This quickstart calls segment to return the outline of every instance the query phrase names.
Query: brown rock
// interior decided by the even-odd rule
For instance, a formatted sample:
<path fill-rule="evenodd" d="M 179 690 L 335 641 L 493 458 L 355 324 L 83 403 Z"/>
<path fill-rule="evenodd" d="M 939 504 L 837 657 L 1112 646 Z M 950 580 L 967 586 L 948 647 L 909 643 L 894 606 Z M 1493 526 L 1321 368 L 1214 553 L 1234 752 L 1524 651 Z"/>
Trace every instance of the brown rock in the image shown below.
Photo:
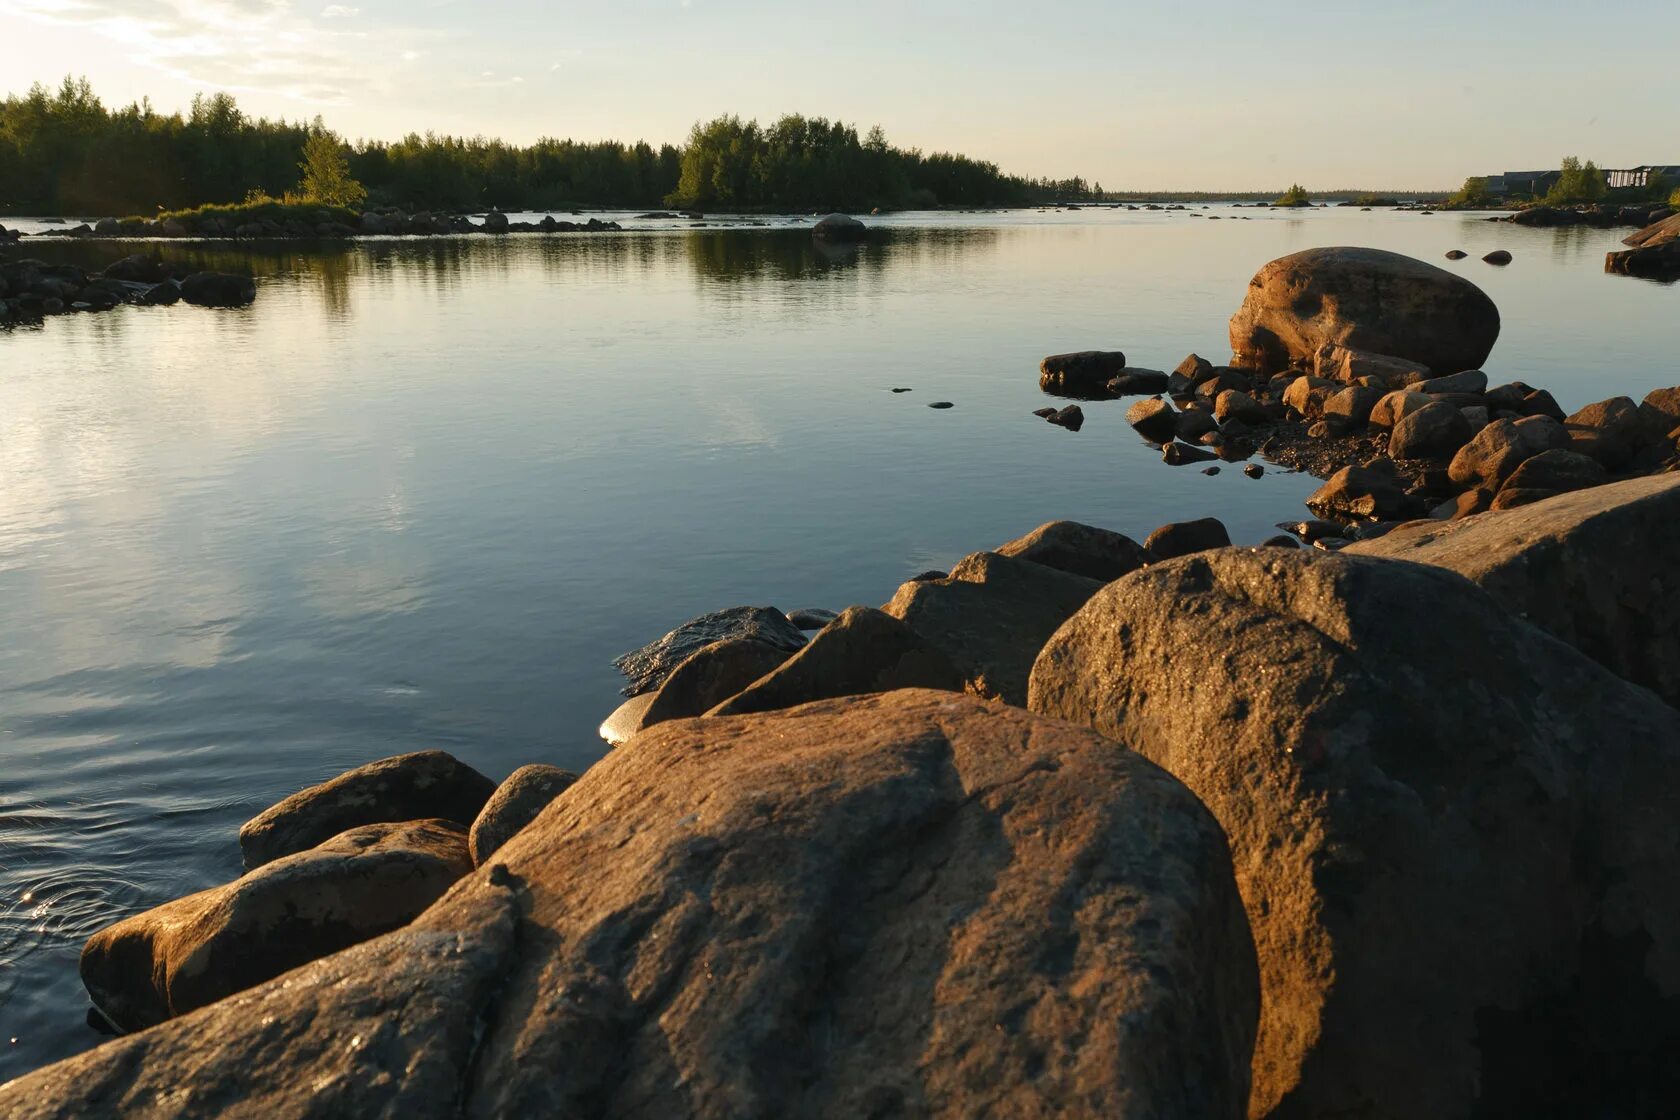
<path fill-rule="evenodd" d="M 446 820 L 426 820 L 374 825 L 351 829 L 312 849 L 276 859 L 230 884 L 190 895 L 109 926 L 88 940 L 81 956 L 81 977 L 95 1005 L 123 1029 L 137 1030 L 209 1004 L 319 958 L 401 927 L 430 906 L 456 881 L 472 869 L 465 828 Z"/>
<path fill-rule="evenodd" d="M 1315 418 L 1322 414 L 1324 404 L 1339 388 L 1337 384 L 1324 379 L 1303 376 L 1291 382 L 1284 392 L 1283 402 L 1302 417 Z"/>
<path fill-rule="evenodd" d="M 1426 380 L 1433 375 L 1427 366 L 1393 356 L 1328 344 L 1320 348 L 1315 358 L 1315 371 L 1318 376 L 1345 383 L 1357 383 L 1368 380 L 1389 388 L 1398 388 Z"/>
<path fill-rule="evenodd" d="M 1445 567 L 1475 582 L 1516 613 L 1629 680 L 1652 689 L 1671 704 L 1680 705 L 1680 533 L 1680 477 L 1667 475 L 1619 482 L 1566 494 L 1534 507 L 1454 523 L 1403 527 L 1378 541 L 1359 544 L 1355 551 Z"/>
<path fill-rule="evenodd" d="M 1351 429 L 1365 425 L 1378 401 L 1386 395 L 1383 389 L 1354 385 L 1335 392 L 1324 401 L 1321 414 L 1328 421 L 1333 417 L 1338 417 Z"/>
<path fill-rule="evenodd" d="M 1029 561 L 981 552 L 961 560 L 946 579 L 906 583 L 882 610 L 906 623 L 917 635 L 945 654 L 962 674 L 966 691 L 1020 706 L 1025 700 L 1027 672 L 1043 643 L 1102 584 Z"/>
<path fill-rule="evenodd" d="M 483 866 L 494 853 L 539 815 L 552 801 L 579 779 L 576 773 L 544 764 L 530 764 L 516 769 L 498 788 L 474 822 L 468 836 L 468 846 L 474 866 Z"/>
<path fill-rule="evenodd" d="M 1611 1092 L 1623 1103 L 1658 1090 L 1666 1058 L 1661 1002 L 1680 995 L 1680 909 L 1671 890 L 1680 848 L 1680 714 L 1547 637 L 1453 574 L 1341 552 L 1231 549 L 1152 566 L 1107 586 L 1046 645 L 1031 675 L 1031 710 L 1083 722 L 1159 763 L 1187 783 L 1225 826 L 1260 957 L 1263 995 L 1250 1115 L 1388 1120 L 1537 1114 L 1522 1101 L 1546 1102 L 1545 1115 L 1591 1115 Z M 1609 1090 L 1589 1072 L 1608 1060 L 1629 1075 Z M 1570 1043 L 1534 1062 L 1534 1030 Z M 1608 941 L 1595 933 L 1601 920 L 1621 931 Z"/>
<path fill-rule="evenodd" d="M 1146 547 L 1152 556 L 1160 561 L 1208 549 L 1228 547 L 1232 544 L 1226 527 L 1218 519 L 1209 517 L 1185 522 L 1169 523 L 1156 529 L 1146 540 Z"/>
<path fill-rule="evenodd" d="M 1560 492 L 1551 489 L 1511 487 L 1508 483 L 1494 497 L 1488 508 L 1492 511 L 1501 511 L 1541 502 L 1556 496 Z"/>
<path fill-rule="evenodd" d="M 1622 396 L 1590 404 L 1567 417 L 1565 423 L 1574 450 L 1591 457 L 1604 467 L 1613 470 L 1621 470 L 1632 462 L 1645 441 L 1646 429 L 1638 407 L 1631 398 Z"/>
<path fill-rule="evenodd" d="M 1295 362 L 1308 362 L 1326 343 L 1407 359 L 1439 371 L 1481 368 L 1499 335 L 1499 315 L 1491 300 L 1469 281 L 1438 267 L 1397 254 L 1373 249 L 1338 247 L 1305 250 L 1268 263 L 1251 281 L 1245 301 L 1231 322 L 1232 364 L 1273 373 Z"/>
<path fill-rule="evenodd" d="M 1555 492 L 1566 492 L 1602 485 L 1610 480 L 1603 466 L 1588 456 L 1570 450 L 1552 449 L 1527 459 L 1508 478 L 1500 492 L 1516 489 L 1540 489 Z"/>
<path fill-rule="evenodd" d="M 1391 430 L 1399 420 L 1404 416 L 1434 402 L 1429 395 L 1411 390 L 1397 390 L 1384 395 L 1373 407 L 1369 420 L 1371 426 Z"/>
<path fill-rule="evenodd" d="M 1163 442 L 1173 438 L 1176 426 L 1176 414 L 1169 403 L 1158 398 L 1151 398 L 1135 402 L 1126 412 L 1126 421 L 1143 437 L 1153 442 Z"/>
<path fill-rule="evenodd" d="M 1521 420 L 1501 420 L 1492 422 L 1461 448 L 1454 457 L 1449 468 L 1449 478 L 1458 486 L 1475 486 L 1496 492 L 1523 461 L 1546 450 L 1569 447 L 1569 437 L 1562 425 L 1547 417 L 1527 417 Z"/>
<path fill-rule="evenodd" d="M 1041 362 L 1040 390 L 1061 395 L 1096 399 L 1108 396 L 1107 383 L 1124 372 L 1126 365 L 1125 355 L 1121 352 L 1085 351 L 1048 356 Z"/>
<path fill-rule="evenodd" d="M 698 717 L 778 668 L 796 654 L 752 639 L 731 639 L 706 646 L 681 663 L 654 695 L 654 699 L 630 733 L 634 734 L 658 723 L 672 719 Z"/>
<path fill-rule="evenodd" d="M 1337 471 L 1305 503 L 1319 517 L 1338 517 L 1344 519 L 1401 520 L 1417 512 L 1417 502 L 1408 495 L 1401 479 L 1395 472 L 1377 467 L 1353 465 Z"/>
<path fill-rule="evenodd" d="M 774 671 L 710 710 L 709 716 L 732 716 L 779 710 L 814 701 L 915 687 L 962 692 L 965 680 L 948 656 L 897 618 L 871 607 L 850 607 L 814 637 L 810 644 Z"/>
<path fill-rule="evenodd" d="M 1394 426 L 1388 448 L 1389 455 L 1396 459 L 1450 460 L 1474 435 L 1470 422 L 1456 406 L 1442 401 L 1437 401 L 1405 414 Z"/>
<path fill-rule="evenodd" d="M 1000 555 L 1029 561 L 1102 582 L 1108 582 L 1146 564 L 1149 558 L 1143 546 L 1122 534 L 1076 522 L 1063 520 L 1046 523 L 1024 536 L 1004 544 L 995 550 Z"/>
<path fill-rule="evenodd" d="M 441 818 L 468 829 L 496 788 L 496 783 L 442 751 L 432 750 L 384 758 L 346 772 L 330 780 L 295 793 L 244 824 L 238 837 L 246 868 L 250 871 L 278 858 L 311 849 L 349 829 L 370 824 Z"/>
<path fill-rule="evenodd" d="M 1265 408 L 1246 393 L 1238 390 L 1227 390 L 1220 393 L 1216 399 L 1214 409 L 1214 416 L 1219 423 L 1224 424 L 1231 420 L 1237 420 L 1250 425 L 1259 425 L 1267 422 L 1268 418 Z"/>
<path fill-rule="evenodd" d="M 116 1102 L 178 1117 L 497 1117 L 988 1116 L 1242 1117 L 1258 997 L 1253 953 L 1221 829 L 1184 788 L 1145 760 L 1084 729 L 944 693 L 909 692 L 818 704 L 771 716 L 664 723 L 595 766 L 562 800 L 414 925 L 205 1011 L 0 1086 L 0 1113 L 12 1120 L 111 1114 Z"/>

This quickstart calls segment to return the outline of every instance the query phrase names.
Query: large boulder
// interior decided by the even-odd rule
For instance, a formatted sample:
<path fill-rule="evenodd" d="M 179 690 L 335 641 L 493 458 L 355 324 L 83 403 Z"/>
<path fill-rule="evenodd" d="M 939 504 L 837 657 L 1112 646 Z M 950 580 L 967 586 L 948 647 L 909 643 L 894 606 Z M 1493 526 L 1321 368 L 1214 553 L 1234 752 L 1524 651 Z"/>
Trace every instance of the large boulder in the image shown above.
<path fill-rule="evenodd" d="M 781 611 L 771 607 L 740 606 L 709 613 L 690 620 L 650 644 L 618 656 L 613 663 L 629 680 L 623 694 L 633 697 L 659 688 L 678 666 L 703 647 L 725 639 L 745 638 L 761 642 L 791 653 L 803 647 L 807 638 Z"/>
<path fill-rule="evenodd" d="M 1490 596 L 1452 572 L 1365 556 L 1231 548 L 1154 566 L 1108 585 L 1047 644 L 1032 672 L 1030 709 L 1083 722 L 1154 760 L 1185 782 L 1225 826 L 1260 957 L 1263 993 L 1251 1117 L 1455 1118 L 1526 1115 L 1647 1115 L 1624 1107 L 1635 1100 L 1670 1100 L 1661 1084 L 1680 984 L 1680 814 L 1680 714 L 1508 612 Z M 1538 1038 L 1569 1040 L 1536 1062 Z M 1611 1060 L 1626 1074 L 1609 1081 L 1597 1075 Z"/>
<path fill-rule="evenodd" d="M 1110 1116 L 1124 1118 L 1243 1116 L 1258 994 L 1253 952 L 1220 827 L 1182 786 L 1150 763 L 1081 728 L 946 693 L 906 692 L 810 705 L 777 715 L 664 723 L 603 760 L 481 869 L 410 926 L 203 1011 L 0 1086 L 0 1112 L 13 1120 L 133 1113 L 181 1118 L 624 1116 L 726 1118 L 749 1116 Z"/>
<path fill-rule="evenodd" d="M 811 233 L 816 240 L 829 242 L 850 243 L 864 240 L 868 234 L 867 227 L 860 221 L 848 215 L 839 213 L 832 213 L 817 221 Z"/>
<path fill-rule="evenodd" d="M 517 769 L 499 786 L 473 823 L 468 836 L 468 847 L 474 866 L 481 866 L 510 839 L 536 818 L 547 805 L 578 781 L 579 774 L 545 764 L 528 764 Z"/>
<path fill-rule="evenodd" d="M 1387 453 L 1394 459 L 1450 460 L 1474 435 L 1472 427 L 1459 408 L 1445 401 L 1435 401 L 1421 407 L 1405 411 L 1393 426 Z M 1397 406 L 1403 411 L 1406 407 L 1403 399 Z"/>
<path fill-rule="evenodd" d="M 312 849 L 271 862 L 230 884 L 193 894 L 123 920 L 91 937 L 81 955 L 81 977 L 96 1007 L 123 1029 L 140 1029 L 209 1004 L 319 958 L 403 926 L 431 905 L 455 882 L 472 870 L 465 829 L 450 821 L 424 820 L 353 828 Z"/>
<path fill-rule="evenodd" d="M 1499 420 L 1488 424 L 1455 454 L 1449 466 L 1449 479 L 1460 487 L 1479 488 L 1497 492 L 1521 463 L 1544 451 L 1570 447 L 1570 436 L 1562 425 L 1548 416 L 1529 416 L 1519 420 Z"/>
<path fill-rule="evenodd" d="M 962 675 L 965 691 L 1019 706 L 1025 703 L 1028 673 L 1044 641 L 1102 585 L 1098 581 L 996 553 L 976 553 L 961 560 L 946 578 L 906 582 L 882 610 L 906 623 L 910 629 L 948 657 Z"/>
<path fill-rule="evenodd" d="M 1106 583 L 1145 565 L 1150 558 L 1143 546 L 1120 533 L 1076 522 L 1063 520 L 1045 523 L 1024 536 L 1008 542 L 995 550 L 998 554 L 1030 561 Z"/>
<path fill-rule="evenodd" d="M 784 709 L 812 701 L 908 688 L 963 691 L 964 676 L 953 664 L 951 658 L 898 618 L 870 607 L 853 606 L 820 631 L 806 647 L 763 678 L 753 682 L 706 713 L 713 716 L 740 715 Z"/>
<path fill-rule="evenodd" d="M 1411 361 L 1440 372 L 1481 368 L 1498 337 L 1501 319 L 1492 301 L 1470 281 L 1430 264 L 1395 253 L 1368 248 L 1334 247 L 1305 250 L 1268 263 L 1250 282 L 1246 298 L 1229 325 L 1234 365 L 1275 373 L 1294 365 L 1310 365 L 1324 345 L 1370 351 Z"/>
<path fill-rule="evenodd" d="M 256 294 L 256 285 L 251 276 L 203 271 L 187 275 L 181 282 L 181 297 L 186 303 L 209 307 L 239 307 L 253 302 Z"/>
<path fill-rule="evenodd" d="M 1425 522 L 1401 527 L 1379 539 L 1352 545 L 1350 552 L 1397 558 L 1449 569 L 1475 582 L 1518 615 L 1578 649 L 1621 676 L 1651 689 L 1680 708 L 1680 476 L 1672 474 L 1621 482 L 1573 492 L 1534 505 L 1450 522 Z"/>
<path fill-rule="evenodd" d="M 346 830 L 370 824 L 438 817 L 469 828 L 496 788 L 496 783 L 444 751 L 432 750 L 385 758 L 354 769 L 292 795 L 245 823 L 238 835 L 246 869 L 253 870 L 276 859 L 309 849 Z"/>

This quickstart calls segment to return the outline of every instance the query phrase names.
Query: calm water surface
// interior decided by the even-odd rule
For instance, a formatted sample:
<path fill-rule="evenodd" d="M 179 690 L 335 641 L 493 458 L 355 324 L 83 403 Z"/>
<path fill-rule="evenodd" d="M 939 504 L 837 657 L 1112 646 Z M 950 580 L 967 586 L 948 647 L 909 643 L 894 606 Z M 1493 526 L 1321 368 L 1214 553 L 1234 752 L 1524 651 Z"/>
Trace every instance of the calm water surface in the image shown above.
<path fill-rule="evenodd" d="M 1218 208 L 1224 220 L 1128 211 L 895 216 L 893 237 L 854 253 L 818 251 L 798 221 L 749 230 L 666 228 L 607 235 L 371 242 L 315 249 L 165 244 L 166 254 L 259 275 L 259 300 L 243 311 L 126 308 L 0 333 L 0 1081 L 97 1043 L 75 967 L 82 940 L 114 919 L 238 875 L 237 827 L 279 797 L 352 766 L 396 752 L 441 746 L 496 778 L 531 760 L 582 769 L 603 753 L 594 728 L 619 700 L 609 658 L 700 612 L 741 603 L 832 607 L 885 601 L 903 578 L 1064 516 L 1142 535 L 1166 519 L 1218 514 L 1240 542 L 1263 539 L 1317 484 L 1304 476 L 1168 469 L 1123 424 L 1124 404 L 1087 405 L 1086 428 L 1073 434 L 1037 421 L 1036 364 L 1046 352 L 1122 347 L 1135 364 L 1170 368 L 1192 349 L 1219 361 L 1229 354 L 1225 326 L 1254 270 L 1276 255 L 1320 244 L 1360 244 L 1404 251 L 1469 275 L 1495 298 L 1505 322 L 1489 373 L 1550 388 L 1565 407 L 1680 381 L 1680 289 L 1601 274 L 1602 255 L 1626 231 L 1526 230 L 1456 216 L 1329 210 L 1290 214 Z M 104 263 L 116 246 L 25 242 L 33 255 Z M 1475 259 L 1497 246 L 1517 255 L 1503 271 Z"/>

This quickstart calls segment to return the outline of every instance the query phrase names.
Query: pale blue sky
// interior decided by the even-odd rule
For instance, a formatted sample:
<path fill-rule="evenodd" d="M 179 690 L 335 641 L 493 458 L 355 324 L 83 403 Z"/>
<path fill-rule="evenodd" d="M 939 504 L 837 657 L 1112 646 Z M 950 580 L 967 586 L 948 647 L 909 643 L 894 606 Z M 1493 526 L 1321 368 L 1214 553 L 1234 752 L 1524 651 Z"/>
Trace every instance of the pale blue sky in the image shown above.
<path fill-rule="evenodd" d="M 728 111 L 766 119 L 790 110 L 883 126 L 894 143 L 980 155 L 1020 174 L 1087 175 L 1114 189 L 1267 187 L 1298 179 L 1309 186 L 1446 187 L 1480 171 L 1551 165 L 1572 152 L 1610 166 L 1680 161 L 1680 82 L 1673 69 L 1674 0 L 1606 0 L 1595 5 L 1427 0 L 1370 7 L 1305 0 L 1168 4 L 862 1 L 843 5 L 734 0 L 629 0 L 613 4 L 358 0 L 0 0 L 1 82 L 10 91 L 84 72 L 109 102 L 149 95 L 160 108 L 179 108 L 198 90 L 231 89 L 250 112 L 291 117 L 320 115 L 347 135 L 390 137 L 426 128 L 528 141 L 540 135 L 680 141 L 693 121 Z"/>

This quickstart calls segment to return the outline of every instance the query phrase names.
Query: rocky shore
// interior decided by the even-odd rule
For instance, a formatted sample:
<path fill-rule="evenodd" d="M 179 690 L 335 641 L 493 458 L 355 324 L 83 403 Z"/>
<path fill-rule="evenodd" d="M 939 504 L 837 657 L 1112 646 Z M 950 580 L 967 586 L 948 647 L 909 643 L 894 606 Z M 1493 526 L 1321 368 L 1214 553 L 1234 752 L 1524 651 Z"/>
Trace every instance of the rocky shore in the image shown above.
<path fill-rule="evenodd" d="M 503 212 L 492 210 L 475 223 L 468 215 L 433 212 L 406 213 L 395 210 L 370 210 L 359 213 L 337 209 L 281 216 L 211 212 L 179 214 L 161 218 L 109 218 L 43 231 L 33 236 L 44 238 L 122 238 L 307 239 L 312 240 L 375 236 L 425 236 L 481 234 L 606 232 L 621 230 L 619 223 L 592 218 L 582 222 L 556 219 L 551 214 L 535 222 L 511 221 Z M 0 240 L 4 240 L 7 232 L 0 226 Z"/>
<path fill-rule="evenodd" d="M 120 305 L 167 306 L 181 302 L 208 307 L 236 307 L 250 304 L 256 297 L 256 282 L 249 276 L 209 271 L 192 271 L 180 265 L 166 264 L 157 254 L 136 254 L 115 262 L 97 274 L 72 265 L 55 265 L 33 259 L 0 262 L 0 325 L 37 321 L 48 316 L 70 313 L 108 311 Z"/>
<path fill-rule="evenodd" d="M 1383 532 L 1353 543 L 1343 522 L 1243 548 L 1212 518 L 1165 525 L 1144 537 L 1061 520 L 907 581 L 880 607 L 792 611 L 746 605 L 703 616 L 620 658 L 631 698 L 607 723 L 619 745 L 581 776 L 536 763 L 498 783 L 439 750 L 376 761 L 289 797 L 243 826 L 241 879 L 120 921 L 88 941 L 80 968 L 92 999 L 128 1036 L 0 1087 L 0 1114 L 10 1116 L 914 1116 L 1329 1117 L 1666 1116 L 1680 1082 L 1680 529 L 1680 387 L 1559 417 L 1542 389 L 1486 386 L 1499 313 L 1467 280 L 1376 250 L 1328 248 L 1263 267 L 1232 322 L 1229 364 L 1188 360 L 1172 373 L 1129 367 L 1118 351 L 1046 359 L 1044 388 L 1096 400 L 1159 390 L 1131 410 L 1165 450 L 1320 446 L 1373 458 L 1341 464 L 1314 503 Z"/>

